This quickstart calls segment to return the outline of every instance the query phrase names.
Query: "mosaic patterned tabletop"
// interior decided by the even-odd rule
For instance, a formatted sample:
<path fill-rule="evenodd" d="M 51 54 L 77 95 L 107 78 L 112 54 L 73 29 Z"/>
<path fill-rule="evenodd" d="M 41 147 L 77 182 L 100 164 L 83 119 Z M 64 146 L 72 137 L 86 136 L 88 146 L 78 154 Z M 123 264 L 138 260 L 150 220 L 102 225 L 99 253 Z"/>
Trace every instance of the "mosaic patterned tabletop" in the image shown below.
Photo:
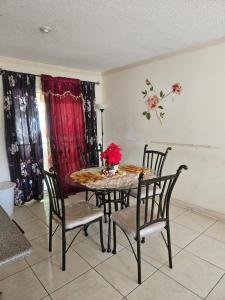
<path fill-rule="evenodd" d="M 26 256 L 30 255 L 32 251 L 31 246 L 29 242 L 23 235 L 19 229 L 16 225 L 9 217 L 0 205 L 0 266 L 16 261 L 16 260 L 24 258 L 24 256 Z"/>

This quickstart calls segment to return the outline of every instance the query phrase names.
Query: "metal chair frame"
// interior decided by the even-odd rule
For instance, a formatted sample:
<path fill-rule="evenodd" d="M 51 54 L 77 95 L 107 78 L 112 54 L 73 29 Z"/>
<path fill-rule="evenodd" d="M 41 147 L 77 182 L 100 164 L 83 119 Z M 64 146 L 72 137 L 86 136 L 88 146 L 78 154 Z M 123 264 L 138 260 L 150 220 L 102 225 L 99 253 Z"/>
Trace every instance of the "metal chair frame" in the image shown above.
<path fill-rule="evenodd" d="M 101 248 L 102 252 L 106 252 L 105 251 L 103 240 L 103 236 L 102 217 L 98 218 L 91 222 L 84 224 L 68 229 L 66 229 L 65 206 L 63 193 L 61 189 L 57 173 L 55 172 L 49 172 L 42 169 L 42 173 L 47 186 L 49 197 L 50 204 L 49 219 L 49 251 L 52 252 L 52 238 L 57 230 L 59 226 L 59 224 L 52 233 L 52 222 L 53 214 L 61 221 L 62 233 L 62 270 L 64 271 L 66 268 L 66 254 L 69 249 L 78 235 L 80 233 L 84 226 L 88 226 L 93 223 L 99 221 L 100 231 L 100 240 Z M 66 233 L 77 228 L 81 228 L 76 234 L 70 244 L 66 248 Z"/>
<path fill-rule="evenodd" d="M 98 167 L 99 167 L 99 161 L 101 161 L 102 166 L 103 164 L 103 159 L 99 158 L 99 154 L 101 155 L 103 151 L 102 147 L 103 146 L 99 143 L 97 148 L 92 149 L 84 152 L 81 150 L 80 146 L 78 146 L 78 151 L 80 154 L 80 160 L 81 158 L 83 165 L 84 163 L 85 168 Z M 96 159 L 97 161 L 98 159 L 98 163 L 94 164 L 90 163 L 90 157 L 94 155 Z"/>
<path fill-rule="evenodd" d="M 177 180 L 182 170 L 183 169 L 187 170 L 187 165 L 181 165 L 175 174 L 146 180 L 144 179 L 144 175 L 142 172 L 139 176 L 138 191 L 137 197 L 136 214 L 136 232 L 135 239 L 137 243 L 137 248 L 136 253 L 133 246 L 127 233 L 117 224 L 113 220 L 113 254 L 116 254 L 116 226 L 119 226 L 124 233 L 128 240 L 131 247 L 133 253 L 137 262 L 138 274 L 138 283 L 141 284 L 141 238 L 140 231 L 158 222 L 166 222 L 165 228 L 167 233 L 167 240 L 161 231 L 161 234 L 168 250 L 169 262 L 169 267 L 172 268 L 172 257 L 171 244 L 170 229 L 169 210 L 171 195 Z M 144 208 L 144 222 L 141 224 L 140 212 L 141 204 Z M 143 203 L 141 196 L 143 187 L 144 189 L 145 187 L 146 195 Z M 153 194 L 150 200 L 148 195 L 150 186 L 152 186 L 153 190 Z M 162 190 L 160 195 L 156 195 L 156 190 L 159 185 L 161 186 Z M 157 202 L 156 197 L 160 197 Z"/>
<path fill-rule="evenodd" d="M 162 174 L 163 167 L 167 156 L 169 151 L 173 149 L 170 147 L 167 148 L 165 152 L 164 152 L 153 150 L 148 149 L 148 144 L 145 144 L 144 149 L 142 165 L 142 167 L 147 168 L 149 168 L 154 171 L 155 175 L 159 178 Z"/>

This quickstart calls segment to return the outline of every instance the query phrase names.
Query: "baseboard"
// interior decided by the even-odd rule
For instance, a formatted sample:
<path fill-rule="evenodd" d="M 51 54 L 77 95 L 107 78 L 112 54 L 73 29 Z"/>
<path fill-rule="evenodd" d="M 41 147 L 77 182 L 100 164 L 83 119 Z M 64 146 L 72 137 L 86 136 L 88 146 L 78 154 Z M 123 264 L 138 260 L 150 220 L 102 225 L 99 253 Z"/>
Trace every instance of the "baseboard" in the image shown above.
<path fill-rule="evenodd" d="M 192 203 L 189 203 L 185 201 L 174 198 L 171 201 L 172 204 L 185 208 L 187 208 L 195 212 L 211 217 L 223 222 L 225 222 L 225 214 L 223 213 L 218 212 L 213 210 L 207 209 L 200 206 L 196 205 Z"/>

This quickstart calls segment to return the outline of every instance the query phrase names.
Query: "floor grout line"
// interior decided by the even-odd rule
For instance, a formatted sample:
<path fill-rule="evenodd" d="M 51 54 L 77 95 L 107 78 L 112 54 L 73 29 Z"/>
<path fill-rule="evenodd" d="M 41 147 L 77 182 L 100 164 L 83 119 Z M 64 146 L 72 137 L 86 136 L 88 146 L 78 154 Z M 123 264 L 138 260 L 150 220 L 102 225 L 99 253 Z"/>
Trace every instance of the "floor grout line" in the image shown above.
<path fill-rule="evenodd" d="M 224 278 L 225 274 L 217 281 L 217 282 L 207 295 L 204 299 L 208 299 L 207 298 L 210 294 L 216 287 L 223 278 Z"/>
<path fill-rule="evenodd" d="M 171 220 L 169 221 L 184 227 L 185 228 L 196 232 L 201 234 L 207 230 L 217 222 L 218 221 L 216 221 L 211 224 L 207 226 L 208 227 L 203 230 L 204 231 L 199 231 L 195 229 L 193 229 L 193 228 L 186 225 L 182 224 L 178 222 L 174 219 L 175 220 Z"/>
<path fill-rule="evenodd" d="M 113 284 L 106 279 L 101 273 L 94 268 L 94 269 L 96 272 L 97 273 L 108 283 L 111 287 L 115 290 L 123 297 L 125 296 L 118 290 L 117 289 L 114 285 L 113 287 Z"/>
<path fill-rule="evenodd" d="M 179 282 L 175 279 L 171 277 L 166 273 L 165 273 L 161 270 L 158 271 L 167 277 L 181 286 L 192 293 L 193 294 L 197 296 L 201 299 L 205 299 L 202 297 L 192 290 L 188 288 Z"/>
<path fill-rule="evenodd" d="M 219 265 L 216 265 L 213 263 L 201 257 L 190 251 L 186 249 L 183 249 L 183 251 L 192 255 L 202 260 L 203 261 L 204 261 L 220 270 L 224 272 L 225 274 L 225 269 L 222 269 L 224 268 L 217 266 Z"/>
<path fill-rule="evenodd" d="M 49 295 L 49 293 L 43 284 L 40 280 L 38 276 L 36 274 L 32 268 L 31 266 L 30 268 L 32 272 L 39 282 L 44 289 L 47 293 L 47 295 L 45 297 L 48 295 Z M 43 296 L 43 298 L 44 298 L 44 297 Z"/>
<path fill-rule="evenodd" d="M 51 295 L 57 291 L 58 291 L 63 288 L 67 285 L 73 282 L 74 281 L 75 281 L 87 273 L 93 269 L 94 268 L 91 268 L 89 269 L 76 277 L 66 283 L 60 287 L 56 288 L 55 290 L 48 294 Z"/>
<path fill-rule="evenodd" d="M 223 244 L 225 244 L 225 241 L 223 241 L 217 238 L 211 236 L 206 233 L 203 234 L 203 235 L 214 240 Z"/>
<path fill-rule="evenodd" d="M 143 283 L 145 282 L 159 271 L 157 268 L 152 274 L 149 275 L 151 276 L 149 276 L 143 280 L 142 279 L 142 283 L 141 284 L 137 284 L 139 285 L 137 286 L 124 297 L 126 297 L 130 295 L 132 293 L 137 289 L 142 286 Z"/>
<path fill-rule="evenodd" d="M 20 270 L 16 271 L 16 272 L 11 274 L 0 280 L 0 282 L 5 280 L 9 278 L 10 277 L 11 277 L 16 274 L 21 272 L 31 267 L 29 266 L 31 265 L 27 265 L 26 267 Z"/>

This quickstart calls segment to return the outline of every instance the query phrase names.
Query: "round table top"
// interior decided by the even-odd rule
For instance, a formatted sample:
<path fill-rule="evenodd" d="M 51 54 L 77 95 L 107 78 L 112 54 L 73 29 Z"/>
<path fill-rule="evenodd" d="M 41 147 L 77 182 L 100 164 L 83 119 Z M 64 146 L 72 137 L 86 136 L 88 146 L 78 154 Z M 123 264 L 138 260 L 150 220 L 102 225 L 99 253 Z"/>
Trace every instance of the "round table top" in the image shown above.
<path fill-rule="evenodd" d="M 134 173 L 126 171 L 127 172 L 123 172 L 123 174 L 118 176 L 106 177 L 100 180 L 97 180 L 93 182 L 83 183 L 82 184 L 77 181 L 70 176 L 79 175 L 86 172 L 90 172 L 94 174 L 99 174 L 103 168 L 104 167 L 100 167 L 98 168 L 89 168 L 83 169 L 79 171 L 70 173 L 66 177 L 66 182 L 70 185 L 78 187 L 84 187 L 90 190 L 122 190 L 134 188 L 137 188 L 138 183 L 139 173 Z M 153 177 L 153 175 L 149 172 L 146 179 L 154 178 Z"/>

